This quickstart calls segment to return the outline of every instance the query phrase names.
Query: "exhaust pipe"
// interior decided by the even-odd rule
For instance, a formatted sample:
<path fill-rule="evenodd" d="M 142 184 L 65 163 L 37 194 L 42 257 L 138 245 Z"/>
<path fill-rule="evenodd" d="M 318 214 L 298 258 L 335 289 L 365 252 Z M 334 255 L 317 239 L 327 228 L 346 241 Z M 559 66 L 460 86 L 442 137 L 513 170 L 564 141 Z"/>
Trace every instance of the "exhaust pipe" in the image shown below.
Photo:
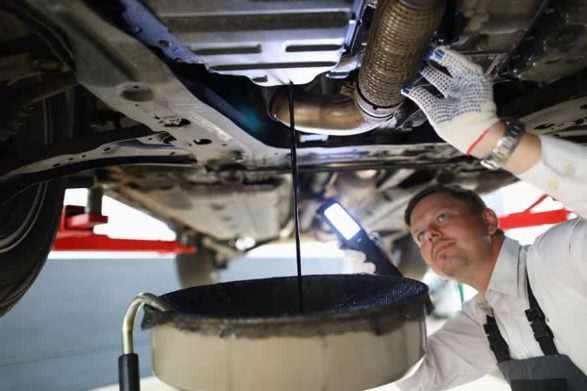
<path fill-rule="evenodd" d="M 403 100 L 400 90 L 415 79 L 424 51 L 439 23 L 443 15 L 445 0 L 379 0 L 370 33 L 367 49 L 359 74 L 358 81 L 352 97 L 342 96 L 304 96 L 295 98 L 294 111 L 297 129 L 305 132 L 340 136 L 357 134 L 366 132 L 393 120 L 393 115 Z M 271 105 L 271 114 L 283 124 L 289 124 L 289 114 L 288 97 L 286 91 L 279 91 L 275 96 Z"/>

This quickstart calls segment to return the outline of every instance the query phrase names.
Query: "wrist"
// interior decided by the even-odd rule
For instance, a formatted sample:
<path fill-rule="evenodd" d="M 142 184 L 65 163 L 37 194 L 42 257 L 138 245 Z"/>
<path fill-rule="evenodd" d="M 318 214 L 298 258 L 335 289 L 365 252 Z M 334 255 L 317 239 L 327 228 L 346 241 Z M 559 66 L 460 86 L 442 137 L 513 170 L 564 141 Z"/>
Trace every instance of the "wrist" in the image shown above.
<path fill-rule="evenodd" d="M 505 167 L 512 157 L 526 134 L 524 124 L 514 119 L 512 119 L 505 122 L 506 127 L 505 134 L 499 140 L 496 145 L 492 150 L 488 157 L 481 159 L 481 165 L 490 170 L 497 170 Z M 495 128 L 491 135 L 499 134 L 499 128 Z"/>
<path fill-rule="evenodd" d="M 469 154 L 477 158 L 482 159 L 487 158 L 495 147 L 500 139 L 504 136 L 506 129 L 506 124 L 500 120 L 492 125 L 485 131 L 481 135 L 479 139 L 470 147 Z"/>

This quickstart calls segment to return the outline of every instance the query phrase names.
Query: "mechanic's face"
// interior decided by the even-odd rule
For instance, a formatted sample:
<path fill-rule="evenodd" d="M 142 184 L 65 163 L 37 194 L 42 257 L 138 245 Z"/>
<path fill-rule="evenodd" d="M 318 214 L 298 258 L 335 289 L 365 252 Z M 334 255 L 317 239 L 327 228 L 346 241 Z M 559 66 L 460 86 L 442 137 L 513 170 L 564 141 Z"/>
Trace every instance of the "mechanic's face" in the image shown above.
<path fill-rule="evenodd" d="M 419 246 L 424 259 L 434 272 L 445 278 L 450 278 L 462 282 L 467 282 L 470 276 L 483 269 L 479 265 L 488 261 L 491 257 L 491 239 L 498 229 L 496 215 L 491 209 L 485 209 L 481 214 L 473 212 L 463 201 L 456 199 L 447 193 L 434 193 L 422 199 L 413 210 L 411 217 L 411 229 L 413 238 Z"/>

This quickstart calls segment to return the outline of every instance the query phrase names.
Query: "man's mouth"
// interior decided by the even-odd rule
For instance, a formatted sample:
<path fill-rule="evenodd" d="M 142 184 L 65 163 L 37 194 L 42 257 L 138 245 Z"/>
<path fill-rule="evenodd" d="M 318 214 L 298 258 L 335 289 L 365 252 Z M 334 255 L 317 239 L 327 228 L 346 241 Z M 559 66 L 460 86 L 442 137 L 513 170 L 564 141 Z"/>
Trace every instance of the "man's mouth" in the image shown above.
<path fill-rule="evenodd" d="M 439 242 L 434 246 L 433 252 L 433 255 L 435 259 L 442 251 L 454 245 L 454 242 L 450 240 L 447 240 Z"/>

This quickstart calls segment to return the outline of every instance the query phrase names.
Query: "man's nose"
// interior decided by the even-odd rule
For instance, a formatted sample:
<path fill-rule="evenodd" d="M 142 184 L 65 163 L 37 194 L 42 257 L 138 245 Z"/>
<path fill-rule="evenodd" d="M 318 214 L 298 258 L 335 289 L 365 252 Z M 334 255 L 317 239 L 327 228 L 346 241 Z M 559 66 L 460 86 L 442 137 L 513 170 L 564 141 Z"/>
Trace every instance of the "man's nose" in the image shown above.
<path fill-rule="evenodd" d="M 436 227 L 432 226 L 431 226 L 427 229 L 426 234 L 426 239 L 431 243 L 435 241 L 441 236 L 441 233 Z"/>

